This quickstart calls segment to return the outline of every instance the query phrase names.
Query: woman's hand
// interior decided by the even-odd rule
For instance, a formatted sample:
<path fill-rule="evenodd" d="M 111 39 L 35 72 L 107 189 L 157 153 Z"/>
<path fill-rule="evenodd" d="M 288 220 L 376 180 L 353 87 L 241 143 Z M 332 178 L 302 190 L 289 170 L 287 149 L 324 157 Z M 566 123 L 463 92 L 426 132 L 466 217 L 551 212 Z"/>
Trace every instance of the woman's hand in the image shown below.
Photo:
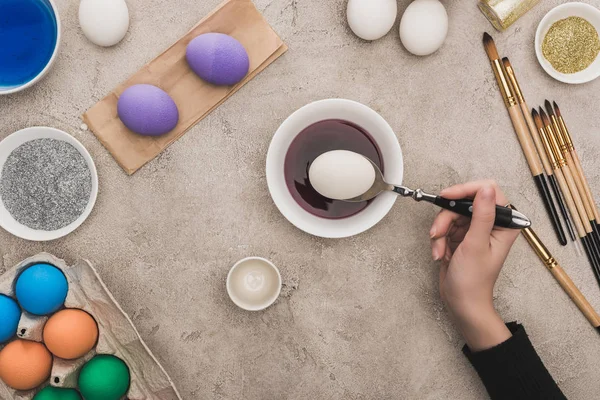
<path fill-rule="evenodd" d="M 440 293 L 456 322 L 471 351 L 487 349 L 507 340 L 512 335 L 493 307 L 493 288 L 510 249 L 520 232 L 519 230 L 494 227 L 495 205 L 506 206 L 509 202 L 494 181 L 479 181 L 457 185 L 443 190 L 440 195 L 449 199 L 474 198 L 473 217 L 469 219 L 447 210 L 442 210 L 434 221 L 430 232 L 432 255 L 435 260 L 441 261 L 440 276 Z"/>

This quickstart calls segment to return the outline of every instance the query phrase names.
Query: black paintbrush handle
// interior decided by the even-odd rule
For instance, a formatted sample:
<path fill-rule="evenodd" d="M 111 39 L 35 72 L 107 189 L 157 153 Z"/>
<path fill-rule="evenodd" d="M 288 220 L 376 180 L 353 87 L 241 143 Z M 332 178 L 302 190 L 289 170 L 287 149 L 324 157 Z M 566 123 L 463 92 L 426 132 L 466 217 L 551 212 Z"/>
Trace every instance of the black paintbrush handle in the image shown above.
<path fill-rule="evenodd" d="M 570 222 L 569 216 L 555 176 L 553 175 L 548 175 L 548 180 L 552 189 L 555 199 L 559 206 L 559 208 L 572 241 L 576 241 L 575 233 L 572 226 Z"/>
<path fill-rule="evenodd" d="M 582 243 L 590 262 L 595 278 L 600 286 L 600 260 L 599 256 L 598 249 L 593 240 L 589 234 L 581 238 Z"/>
<path fill-rule="evenodd" d="M 437 206 L 467 217 L 471 218 L 473 209 L 473 200 L 469 199 L 452 200 L 437 196 L 434 202 Z M 495 226 L 509 228 L 519 229 L 524 227 L 515 223 L 515 218 L 517 214 L 513 214 L 513 210 L 509 208 L 500 206 L 496 206 L 496 216 L 494 222 Z"/>
<path fill-rule="evenodd" d="M 552 224 L 558 237 L 560 244 L 564 246 L 568 243 L 564 232 L 555 206 L 552 200 L 550 193 L 544 174 L 543 173 L 533 177 L 536 183 L 538 190 L 543 201 L 546 209 L 551 219 Z"/>

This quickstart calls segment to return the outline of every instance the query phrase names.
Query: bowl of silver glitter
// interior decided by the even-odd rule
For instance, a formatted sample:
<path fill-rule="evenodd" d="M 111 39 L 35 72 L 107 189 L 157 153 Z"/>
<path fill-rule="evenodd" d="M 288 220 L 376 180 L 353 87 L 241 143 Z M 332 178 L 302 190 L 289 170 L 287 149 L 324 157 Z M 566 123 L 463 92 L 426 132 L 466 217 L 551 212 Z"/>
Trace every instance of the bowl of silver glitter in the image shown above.
<path fill-rule="evenodd" d="M 79 227 L 89 216 L 94 206 L 98 191 L 98 176 L 92 157 L 82 144 L 66 132 L 48 127 L 31 127 L 13 133 L 0 142 L 0 226 L 15 236 L 32 241 L 47 241 L 57 239 L 67 235 Z"/>

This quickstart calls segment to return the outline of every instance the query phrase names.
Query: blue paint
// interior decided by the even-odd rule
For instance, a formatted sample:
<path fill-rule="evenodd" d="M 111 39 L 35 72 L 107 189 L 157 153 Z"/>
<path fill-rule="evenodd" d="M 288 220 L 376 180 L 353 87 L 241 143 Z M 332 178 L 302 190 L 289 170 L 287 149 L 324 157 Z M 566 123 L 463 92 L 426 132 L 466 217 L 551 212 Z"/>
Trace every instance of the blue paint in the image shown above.
<path fill-rule="evenodd" d="M 57 43 L 57 22 L 56 17 L 48 0 L 0 0 L 0 90 L 17 87 L 27 83 L 36 77 L 46 66 L 51 58 Z"/>

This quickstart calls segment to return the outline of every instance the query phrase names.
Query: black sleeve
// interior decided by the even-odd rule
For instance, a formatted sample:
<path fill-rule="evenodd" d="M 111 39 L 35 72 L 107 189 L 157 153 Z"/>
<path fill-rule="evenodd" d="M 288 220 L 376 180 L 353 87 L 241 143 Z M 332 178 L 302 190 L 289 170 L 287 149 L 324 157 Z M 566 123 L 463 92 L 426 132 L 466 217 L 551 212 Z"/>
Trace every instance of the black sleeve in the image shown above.
<path fill-rule="evenodd" d="M 465 345 L 463 348 L 463 352 L 477 372 L 486 388 L 492 400 L 514 400 L 521 399 L 525 400 L 542 399 L 546 400 L 567 399 L 561 391 L 545 367 L 532 345 L 522 325 L 512 322 L 506 324 L 513 336 L 504 342 L 492 348 L 474 353 Z"/>

